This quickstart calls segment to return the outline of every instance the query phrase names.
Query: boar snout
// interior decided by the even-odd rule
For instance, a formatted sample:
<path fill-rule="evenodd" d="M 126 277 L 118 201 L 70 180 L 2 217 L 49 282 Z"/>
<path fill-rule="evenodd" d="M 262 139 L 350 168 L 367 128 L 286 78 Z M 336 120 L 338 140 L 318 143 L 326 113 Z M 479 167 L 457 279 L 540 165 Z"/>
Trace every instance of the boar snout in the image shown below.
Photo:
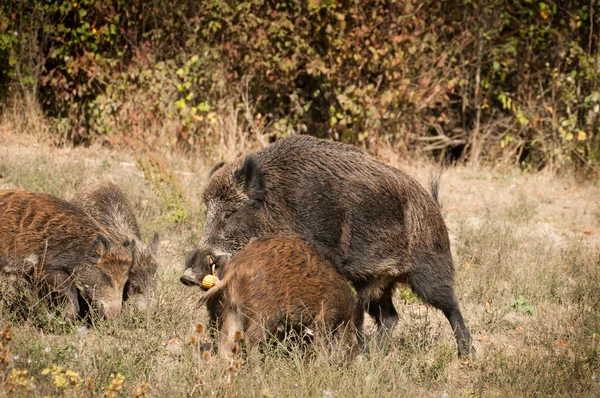
<path fill-rule="evenodd" d="M 97 306 L 99 314 L 105 319 L 108 320 L 112 319 L 116 317 L 121 313 L 122 309 L 122 303 L 119 299 L 118 301 L 106 302 L 100 301 Z"/>
<path fill-rule="evenodd" d="M 155 296 L 152 292 L 146 292 L 146 294 L 136 294 L 133 298 L 129 299 L 131 305 L 135 308 L 140 311 L 146 311 L 151 308 L 154 304 Z"/>
<path fill-rule="evenodd" d="M 201 277 L 195 273 L 193 269 L 189 268 L 187 268 L 184 273 L 180 278 L 180 282 L 187 286 L 200 286 L 201 284 Z"/>

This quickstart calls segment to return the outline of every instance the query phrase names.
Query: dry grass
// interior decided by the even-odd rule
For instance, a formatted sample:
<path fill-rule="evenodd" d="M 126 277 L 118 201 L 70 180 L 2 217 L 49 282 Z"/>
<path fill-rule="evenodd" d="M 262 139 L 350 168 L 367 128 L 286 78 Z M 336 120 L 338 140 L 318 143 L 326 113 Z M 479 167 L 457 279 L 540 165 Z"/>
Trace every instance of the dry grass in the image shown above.
<path fill-rule="evenodd" d="M 295 347 L 273 347 L 267 351 L 261 364 L 240 367 L 203 357 L 203 337 L 194 330 L 197 322 L 206 323 L 206 311 L 195 307 L 198 291 L 179 284 L 186 251 L 197 241 L 202 227 L 200 195 L 211 160 L 162 155 L 163 166 L 178 179 L 187 213 L 194 215 L 178 222 L 163 216 L 168 206 L 135 166 L 135 154 L 127 151 L 116 153 L 99 148 L 52 150 L 44 146 L 33 147 L 6 140 L 0 146 L 0 187 L 20 187 L 69 198 L 83 183 L 109 178 L 124 189 L 138 215 L 144 237 L 148 239 L 156 229 L 161 233 L 159 280 L 156 307 L 144 314 L 127 307 L 121 317 L 109 323 L 95 318 L 90 328 L 79 322 L 65 322 L 42 304 L 25 314 L 15 314 L 4 299 L 0 305 L 0 326 L 13 321 L 12 340 L 7 343 L 13 356 L 8 368 L 0 372 L 1 396 L 58 396 L 75 391 L 85 395 L 156 396 L 397 396 L 404 393 L 416 396 L 596 396 L 600 395 L 600 220 L 600 192 L 596 185 L 579 186 L 566 179 L 554 179 L 544 175 L 526 175 L 513 171 L 500 174 L 484 169 L 450 169 L 443 175 L 441 197 L 453 244 L 457 269 L 456 286 L 466 320 L 473 334 L 478 355 L 476 362 L 462 365 L 456 357 L 456 348 L 448 323 L 441 313 L 419 304 L 407 290 L 399 290 L 395 301 L 401 317 L 388 351 L 344 365 L 339 362 L 340 353 L 317 346 L 311 357 Z M 431 166 L 420 164 L 400 165 L 424 183 Z"/>

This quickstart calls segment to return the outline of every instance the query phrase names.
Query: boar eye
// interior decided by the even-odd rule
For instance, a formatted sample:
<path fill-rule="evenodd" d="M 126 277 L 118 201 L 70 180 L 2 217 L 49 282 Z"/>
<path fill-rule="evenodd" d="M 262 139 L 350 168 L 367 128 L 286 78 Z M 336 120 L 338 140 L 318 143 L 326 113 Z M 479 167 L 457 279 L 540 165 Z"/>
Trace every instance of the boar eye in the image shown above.
<path fill-rule="evenodd" d="M 226 220 L 231 217 L 234 213 L 234 211 L 225 211 L 223 214 L 223 220 Z"/>

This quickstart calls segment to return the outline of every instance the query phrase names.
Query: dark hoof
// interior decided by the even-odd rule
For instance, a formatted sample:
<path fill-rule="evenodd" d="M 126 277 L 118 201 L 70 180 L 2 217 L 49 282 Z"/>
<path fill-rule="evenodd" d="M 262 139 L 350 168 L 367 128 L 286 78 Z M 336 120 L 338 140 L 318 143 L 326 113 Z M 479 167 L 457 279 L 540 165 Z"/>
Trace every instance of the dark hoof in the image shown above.
<path fill-rule="evenodd" d="M 464 361 L 472 362 L 476 360 L 476 351 L 474 347 L 469 348 L 471 349 L 466 349 L 464 348 L 460 350 L 458 354 L 459 360 Z"/>

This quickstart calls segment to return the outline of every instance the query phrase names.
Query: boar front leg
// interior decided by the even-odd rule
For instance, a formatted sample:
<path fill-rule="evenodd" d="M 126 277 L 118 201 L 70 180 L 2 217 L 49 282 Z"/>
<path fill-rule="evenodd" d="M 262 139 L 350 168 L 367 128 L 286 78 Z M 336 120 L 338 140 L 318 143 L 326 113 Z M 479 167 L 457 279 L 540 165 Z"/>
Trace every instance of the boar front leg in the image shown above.
<path fill-rule="evenodd" d="M 78 300 L 78 293 L 74 283 L 73 282 L 71 276 L 64 272 L 58 271 L 48 273 L 44 277 L 44 281 L 48 284 L 52 291 L 56 292 L 67 297 L 69 304 L 69 308 L 66 315 L 70 319 L 76 319 L 80 312 L 80 308 Z"/>
<path fill-rule="evenodd" d="M 264 326 L 257 322 L 251 321 L 251 324 L 243 337 L 246 351 L 247 363 L 256 365 L 259 361 L 260 351 L 260 345 L 266 338 L 265 330 Z"/>

